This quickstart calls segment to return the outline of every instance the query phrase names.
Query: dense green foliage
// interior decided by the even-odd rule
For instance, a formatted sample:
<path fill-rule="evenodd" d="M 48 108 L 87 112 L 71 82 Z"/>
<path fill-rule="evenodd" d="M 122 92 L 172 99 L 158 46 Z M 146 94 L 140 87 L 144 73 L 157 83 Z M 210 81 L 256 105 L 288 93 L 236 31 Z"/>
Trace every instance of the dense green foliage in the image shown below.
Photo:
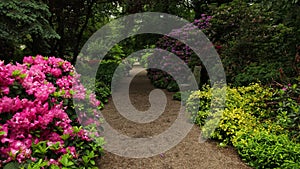
<path fill-rule="evenodd" d="M 122 61 L 108 60 L 106 61 L 101 61 L 97 72 L 95 86 L 95 92 L 97 96 L 97 100 L 98 99 L 103 102 L 106 103 L 108 102 L 108 98 L 111 94 L 111 86 L 112 80 L 115 80 L 120 79 L 124 76 L 126 71 L 125 69 L 125 65 L 120 62 Z M 120 67 L 119 69 L 122 74 L 114 74 L 116 69 L 119 65 Z"/>
<path fill-rule="evenodd" d="M 49 55 L 54 55 L 70 61 L 75 62 L 80 49 L 87 39 L 101 26 L 107 22 L 109 17 L 116 7 L 113 3 L 100 0 L 68 1 L 49 1 L 45 0 L 35 1 L 28 0 L 22 1 L 12 1 L 4 0 L 0 2 L 0 9 L 1 25 L 0 29 L 1 33 L 0 42 L 2 48 L 1 59 L 8 61 L 22 61 L 22 57 L 25 55 L 34 55 L 38 54 Z"/>
<path fill-rule="evenodd" d="M 52 39 L 59 39 L 60 37 L 54 30 L 50 25 L 47 19 L 51 14 L 46 4 L 36 1 L 32 1 L 4 0 L 0 2 L 0 16 L 1 20 L 0 29 L 0 41 L 1 51 L 0 55 L 1 59 L 8 60 L 22 61 L 23 54 L 17 53 L 23 48 L 27 48 L 24 46 L 20 46 L 26 44 L 34 53 L 39 52 L 43 55 L 45 48 L 49 47 L 46 41 Z"/>
<path fill-rule="evenodd" d="M 187 110 L 194 113 L 192 117 L 193 122 L 202 126 L 202 134 L 207 135 L 212 129 L 213 124 L 218 123 L 219 125 L 210 137 L 217 140 L 221 141 L 220 145 L 224 146 L 228 144 L 232 145 L 237 148 L 242 158 L 251 166 L 257 168 L 298 168 L 300 163 L 300 156 L 299 152 L 300 142 L 299 138 L 300 134 L 299 118 L 299 112 L 300 106 L 292 98 L 299 99 L 298 87 L 295 85 L 291 86 L 290 89 L 285 88 L 281 89 L 267 88 L 259 84 L 252 84 L 245 87 L 239 87 L 233 88 L 227 87 L 226 92 L 226 103 L 224 111 L 217 110 L 217 112 L 211 113 L 211 104 L 212 88 L 206 87 L 201 90 L 192 93 L 187 102 Z M 199 111 L 194 111 L 195 103 L 200 105 Z M 217 89 L 213 89 L 217 92 L 223 92 L 223 90 Z M 217 119 L 221 114 L 221 118 L 219 123 Z M 195 99 L 200 99 L 199 103 L 195 102 Z"/>
<path fill-rule="evenodd" d="M 300 144 L 298 143 L 292 142 L 286 134 L 281 134 L 277 135 L 266 131 L 259 132 L 255 132 L 245 133 L 238 137 L 234 145 L 238 150 L 243 160 L 247 161 L 250 166 L 257 168 L 284 168 L 288 169 L 293 168 L 300 168 L 300 159 L 299 161 L 300 153 Z"/>
<path fill-rule="evenodd" d="M 208 35 L 213 42 L 221 46 L 220 54 L 226 71 L 228 81 L 236 85 L 246 85 L 257 80 L 263 83 L 269 83 L 274 80 L 279 81 L 286 81 L 290 78 L 297 76 L 298 72 L 297 68 L 299 61 L 295 59 L 296 51 L 299 44 L 299 9 L 299 3 L 288 3 L 284 10 L 279 10 L 275 3 L 271 3 L 269 8 L 263 3 L 248 3 L 242 0 L 235 0 L 228 4 L 224 4 L 219 7 L 212 7 L 213 16 L 211 29 Z"/>

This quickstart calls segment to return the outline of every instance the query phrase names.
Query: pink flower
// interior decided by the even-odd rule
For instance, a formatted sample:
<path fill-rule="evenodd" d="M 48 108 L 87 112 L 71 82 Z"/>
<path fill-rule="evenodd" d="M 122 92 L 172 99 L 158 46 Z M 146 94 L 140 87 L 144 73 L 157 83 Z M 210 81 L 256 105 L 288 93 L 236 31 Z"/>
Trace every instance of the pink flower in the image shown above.
<path fill-rule="evenodd" d="M 60 65 L 61 62 L 62 64 L 63 60 L 61 58 L 49 57 L 48 60 L 48 64 L 54 68 L 58 68 Z"/>
<path fill-rule="evenodd" d="M 89 118 L 89 119 L 83 121 L 83 125 L 86 126 L 90 125 L 91 124 L 95 124 L 95 120 L 93 118 Z"/>
<path fill-rule="evenodd" d="M 93 106 L 98 107 L 100 105 L 100 101 L 96 99 L 96 95 L 93 93 L 91 94 L 90 95 L 90 102 Z"/>
<path fill-rule="evenodd" d="M 69 146 L 67 149 L 70 151 L 71 155 L 75 158 L 79 157 L 78 156 L 76 153 L 76 150 L 74 146 Z"/>
<path fill-rule="evenodd" d="M 73 128 L 71 127 L 67 127 L 69 128 L 64 129 L 63 134 L 70 135 L 70 136 L 73 135 Z"/>
<path fill-rule="evenodd" d="M 52 68 L 50 72 L 54 77 L 59 77 L 63 74 L 62 73 L 61 69 L 57 68 Z"/>
<path fill-rule="evenodd" d="M 50 159 L 49 161 L 49 165 L 55 164 L 53 165 L 59 165 L 59 162 L 58 161 L 54 159 Z"/>
<path fill-rule="evenodd" d="M 37 144 L 42 141 L 47 141 L 48 147 L 59 141 L 60 147 L 59 152 L 66 153 L 68 149 L 72 155 L 77 158 L 76 147 L 68 147 L 62 138 L 60 134 L 69 134 L 71 142 L 76 136 L 83 141 L 91 141 L 86 131 L 82 129 L 79 133 L 74 133 L 70 118 L 66 112 L 67 107 L 65 107 L 63 99 L 73 97 L 79 99 L 85 99 L 87 91 L 80 83 L 79 78 L 80 75 L 75 72 L 74 68 L 70 63 L 58 58 L 52 57 L 46 58 L 38 54 L 36 57 L 24 57 L 23 64 L 18 64 L 14 65 L 10 64 L 5 65 L 3 61 L 0 61 L 0 114 L 7 113 L 11 118 L 0 124 L 0 132 L 3 133 L 0 137 L 0 154 L 1 158 L 0 165 L 15 160 L 20 163 L 30 159 L 34 161 L 38 160 L 32 157 L 32 143 Z M 22 92 L 20 96 L 13 97 L 7 96 L 11 92 L 17 92 L 9 90 L 15 82 L 18 92 Z M 90 95 L 90 103 L 96 107 L 100 104 L 95 95 Z M 48 164 L 54 164 L 58 165 L 58 159 L 50 159 Z M 53 82 L 53 77 L 58 80 Z M 57 96 L 55 92 L 61 93 Z M 66 73 L 75 75 L 65 75 Z M 21 89 L 23 88 L 25 92 Z"/>
<path fill-rule="evenodd" d="M 34 95 L 38 100 L 42 101 L 46 101 L 48 98 L 50 94 L 54 93 L 56 89 L 53 84 L 49 83 L 41 85 L 39 87 L 35 88 L 35 92 Z"/>
<path fill-rule="evenodd" d="M 23 59 L 23 63 L 33 64 L 34 62 L 34 60 L 32 56 L 27 56 L 29 57 L 24 57 Z"/>
<path fill-rule="evenodd" d="M 9 90 L 10 92 L 9 87 L 0 86 L 0 94 L 3 93 L 5 95 L 9 94 Z"/>
<path fill-rule="evenodd" d="M 85 98 L 86 90 L 83 85 L 79 84 L 77 85 L 75 84 L 72 89 L 75 91 L 75 95 L 74 93 L 73 98 L 78 99 L 84 100 Z"/>
<path fill-rule="evenodd" d="M 62 68 L 64 72 L 68 72 L 74 69 L 70 62 L 63 62 L 62 64 Z"/>
<path fill-rule="evenodd" d="M 73 83 L 75 82 L 72 76 L 68 75 L 69 76 L 64 76 L 61 78 L 56 80 L 56 84 L 60 87 L 59 88 L 70 90 L 68 89 L 72 88 Z"/>
<path fill-rule="evenodd" d="M 47 65 L 47 61 L 45 59 L 42 55 L 37 55 L 37 56 L 33 58 L 33 62 L 35 62 L 33 64 L 37 65 L 41 64 L 39 65 Z"/>

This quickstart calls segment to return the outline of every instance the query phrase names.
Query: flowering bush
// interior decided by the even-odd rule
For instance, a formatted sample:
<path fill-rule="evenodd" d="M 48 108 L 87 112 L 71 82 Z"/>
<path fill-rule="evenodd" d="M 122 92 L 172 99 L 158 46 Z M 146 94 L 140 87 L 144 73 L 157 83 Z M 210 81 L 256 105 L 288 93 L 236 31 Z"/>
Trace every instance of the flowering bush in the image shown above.
<path fill-rule="evenodd" d="M 202 13 L 202 18 L 194 20 L 194 22 L 186 25 L 180 29 L 176 29 L 172 30 L 169 34 L 163 37 L 157 42 L 156 47 L 162 49 L 169 51 L 176 55 L 190 67 L 192 68 L 196 65 L 201 65 L 201 62 L 197 56 L 193 52 L 191 48 L 182 42 L 176 39 L 170 38 L 169 36 L 177 37 L 183 39 L 188 40 L 193 39 L 193 35 L 189 32 L 197 29 L 204 30 L 210 26 L 209 22 L 212 17 Z M 170 55 L 165 56 L 158 62 L 157 56 L 153 55 L 148 57 L 148 63 L 149 67 L 158 67 L 155 65 L 163 65 L 163 69 L 168 66 L 172 66 L 171 71 L 177 74 L 183 71 L 181 67 L 177 66 L 179 64 L 174 63 L 174 59 L 172 59 Z M 173 83 L 174 79 L 167 73 L 157 69 L 148 69 L 148 76 L 153 82 L 160 81 L 156 83 L 164 82 L 165 84 L 160 86 L 167 89 L 168 84 Z M 186 76 L 184 73 L 182 77 Z M 195 44 L 197 41 L 195 39 Z M 169 88 L 173 89 L 172 87 Z"/>
<path fill-rule="evenodd" d="M 95 159 L 102 150 L 101 144 L 96 144 L 88 135 L 89 133 L 80 126 L 79 122 L 86 124 L 90 123 L 95 127 L 99 127 L 100 123 L 92 119 L 96 112 L 95 108 L 101 104 L 96 100 L 94 94 L 90 94 L 80 83 L 78 79 L 79 75 L 75 71 L 73 66 L 68 62 L 58 58 L 50 57 L 48 58 L 39 55 L 35 57 L 30 56 L 23 59 L 23 64 L 5 64 L 0 60 L 0 167 L 18 163 L 19 167 L 23 167 L 36 166 L 37 168 L 58 167 L 65 167 L 72 168 L 82 166 L 95 166 Z M 77 118 L 74 108 L 88 105 L 87 102 L 94 107 L 90 112 L 80 113 L 81 117 Z M 83 102 L 85 104 L 79 105 L 72 105 L 72 98 Z M 89 160 L 82 159 L 88 157 Z"/>
<path fill-rule="evenodd" d="M 298 78 L 296 82 L 292 84 L 282 85 L 284 84 L 276 83 L 276 84 L 277 92 L 274 96 L 273 104 L 271 105 L 273 109 L 277 112 L 279 117 L 277 123 L 283 127 L 287 132 L 288 130 L 287 134 L 292 140 L 297 142 L 300 143 L 300 93 L 300 89 L 299 85 L 300 79 Z"/>

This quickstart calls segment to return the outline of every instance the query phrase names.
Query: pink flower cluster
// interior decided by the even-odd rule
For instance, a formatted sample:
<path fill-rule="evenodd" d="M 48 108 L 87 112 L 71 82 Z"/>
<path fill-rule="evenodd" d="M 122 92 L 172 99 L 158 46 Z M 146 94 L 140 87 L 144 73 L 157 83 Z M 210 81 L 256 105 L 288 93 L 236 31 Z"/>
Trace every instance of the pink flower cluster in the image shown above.
<path fill-rule="evenodd" d="M 73 66 L 70 63 L 59 58 L 51 57 L 47 58 L 40 55 L 35 56 L 24 57 L 23 64 L 5 64 L 0 60 L 0 166 L 8 162 L 16 160 L 21 163 L 28 159 L 35 160 L 32 156 L 32 144 L 37 144 L 42 141 L 47 141 L 48 146 L 59 142 L 60 148 L 54 152 L 58 154 L 62 154 L 67 153 L 67 149 L 76 159 L 77 156 L 75 147 L 65 145 L 62 135 L 69 135 L 71 139 L 76 137 L 88 141 L 90 140 L 85 129 L 75 133 L 71 124 L 72 121 L 66 112 L 67 107 L 63 105 L 63 100 L 73 98 L 86 100 L 86 89 L 80 84 Z M 96 107 L 101 103 L 95 99 L 95 95 L 90 95 L 91 104 Z M 58 159 L 51 159 L 49 163 L 58 164 Z"/>
<path fill-rule="evenodd" d="M 191 48 L 187 45 L 180 41 L 179 40 L 170 38 L 170 37 L 179 38 L 191 42 L 195 45 L 201 46 L 204 44 L 198 44 L 200 39 L 195 39 L 193 34 L 194 30 L 198 30 L 199 29 L 203 31 L 209 27 L 210 25 L 209 21 L 213 18 L 205 14 L 202 14 L 200 19 L 196 19 L 193 23 L 188 24 L 178 29 L 174 29 L 167 35 L 163 37 L 157 42 L 156 46 L 161 49 L 167 50 L 171 52 L 177 56 L 188 65 L 192 60 L 193 52 Z M 148 58 L 148 65 L 151 67 L 159 67 L 157 64 L 162 65 L 163 69 L 167 70 L 166 67 L 171 67 L 171 72 L 167 72 L 170 73 L 179 74 L 182 72 L 182 68 L 179 66 L 175 66 L 179 64 L 174 63 L 174 59 L 172 59 L 170 55 L 163 56 L 163 59 L 158 59 L 154 56 L 160 55 L 159 52 L 158 54 L 154 54 Z M 163 77 L 165 81 L 172 81 L 172 77 L 165 72 L 157 69 L 149 69 L 148 74 L 149 78 L 155 81 L 159 77 Z M 182 76 L 185 77 L 184 73 Z"/>

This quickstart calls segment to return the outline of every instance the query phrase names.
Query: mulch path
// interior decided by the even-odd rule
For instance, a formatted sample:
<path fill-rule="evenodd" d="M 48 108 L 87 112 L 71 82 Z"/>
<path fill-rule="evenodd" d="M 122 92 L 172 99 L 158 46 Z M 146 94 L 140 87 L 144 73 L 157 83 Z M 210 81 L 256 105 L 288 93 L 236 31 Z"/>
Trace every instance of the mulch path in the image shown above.
<path fill-rule="evenodd" d="M 243 162 L 242 162 L 237 153 L 232 147 L 220 148 L 216 142 L 209 140 L 203 143 L 199 143 L 199 138 L 200 130 L 198 126 L 194 126 L 187 136 L 176 146 L 162 154 L 147 158 L 132 158 L 122 157 L 105 151 L 105 155 L 101 157 L 99 164 L 99 168 L 104 169 L 207 169 L 205 168 L 214 169 L 251 169 Z M 178 101 L 172 100 L 172 95 L 175 94 L 164 90 L 167 98 L 167 105 L 165 111 L 159 118 L 152 122 L 144 124 L 135 123 L 125 118 L 117 112 L 111 99 L 102 111 L 101 111 L 105 119 L 113 128 L 122 133 L 132 137 L 146 137 L 161 133 L 169 127 L 170 127 L 177 117 L 181 103 Z M 132 103 L 136 108 L 137 110 L 145 111 L 151 106 L 148 100 L 150 91 L 155 89 L 146 76 L 146 71 L 144 71 L 135 76 L 130 86 L 130 98 Z M 140 71 L 140 66 L 135 66 L 132 71 Z"/>

